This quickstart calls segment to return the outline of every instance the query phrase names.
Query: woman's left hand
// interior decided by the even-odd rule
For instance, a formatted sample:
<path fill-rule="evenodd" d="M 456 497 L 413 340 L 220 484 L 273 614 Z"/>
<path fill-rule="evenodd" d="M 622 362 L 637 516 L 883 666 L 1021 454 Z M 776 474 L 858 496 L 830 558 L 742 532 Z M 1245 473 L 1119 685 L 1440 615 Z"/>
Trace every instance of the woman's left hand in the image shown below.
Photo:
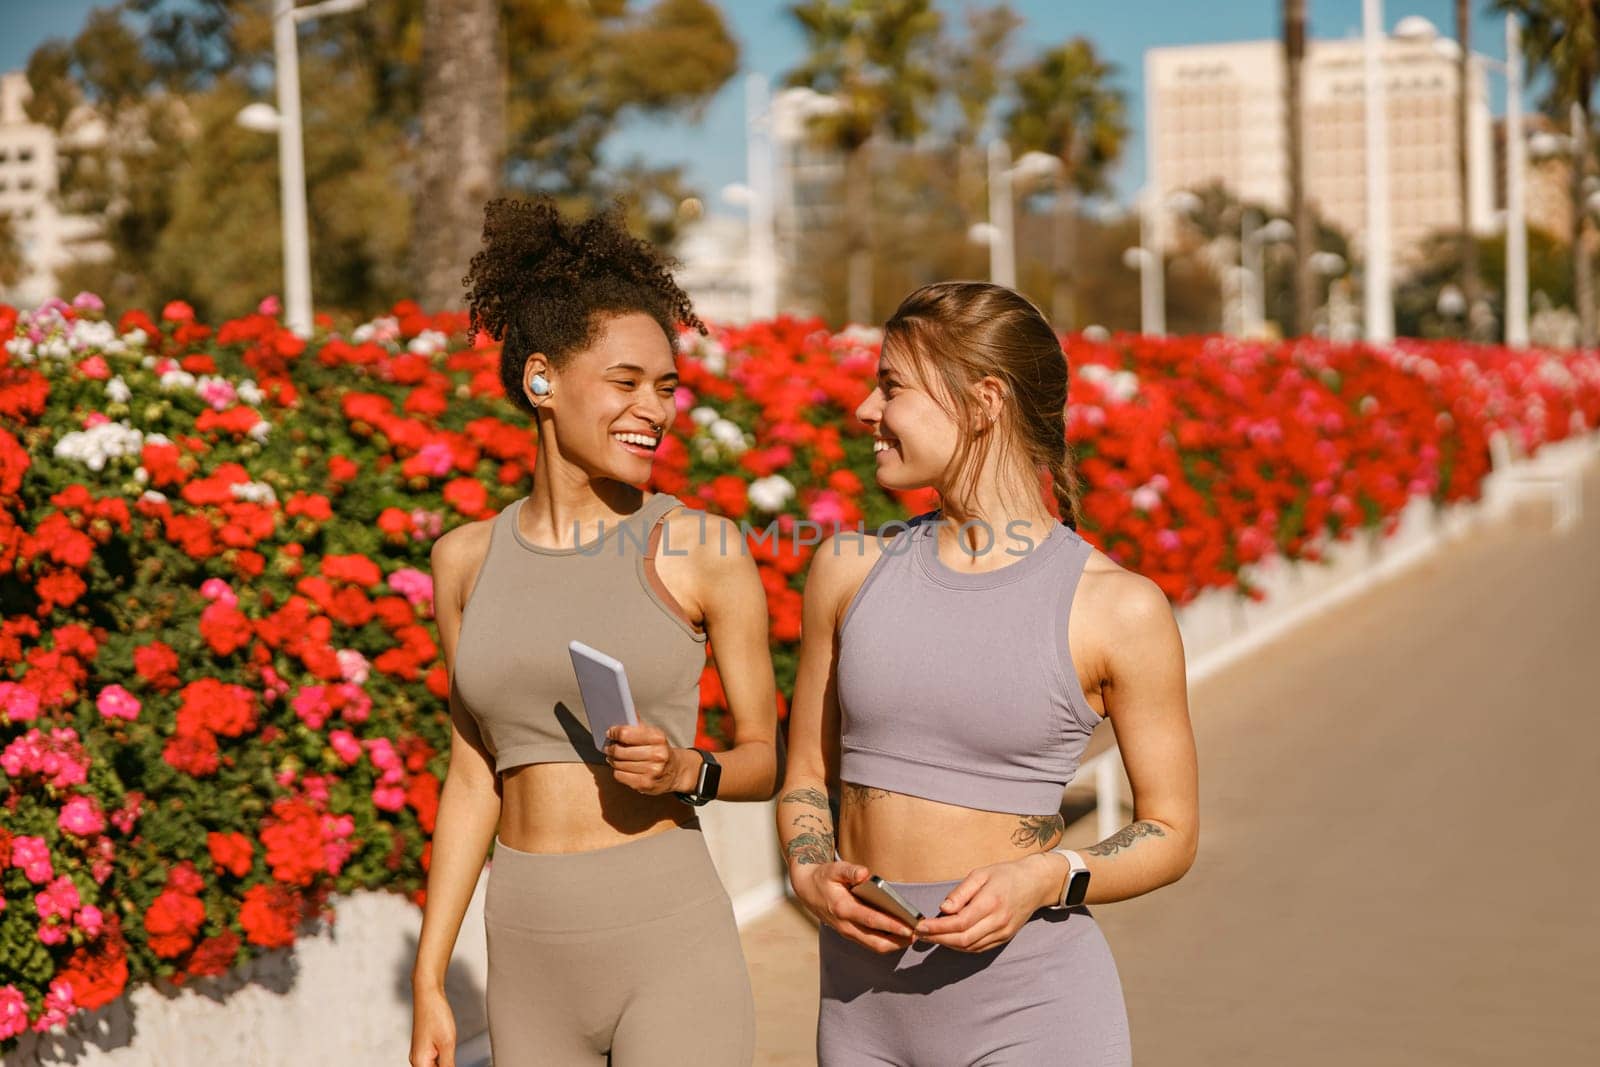
<path fill-rule="evenodd" d="M 1050 865 L 1040 862 L 1040 854 L 975 869 L 945 898 L 939 915 L 919 922 L 916 933 L 919 939 L 961 951 L 982 952 L 1009 942 L 1038 908 L 1053 901 L 1049 896 Z"/>
<path fill-rule="evenodd" d="M 691 751 L 671 747 L 664 732 L 656 726 L 641 724 L 610 727 L 607 732 L 606 761 L 613 769 L 617 781 L 645 795 L 662 795 L 688 790 L 680 782 L 689 766 L 683 759 L 686 754 L 699 762 L 699 757 Z"/>

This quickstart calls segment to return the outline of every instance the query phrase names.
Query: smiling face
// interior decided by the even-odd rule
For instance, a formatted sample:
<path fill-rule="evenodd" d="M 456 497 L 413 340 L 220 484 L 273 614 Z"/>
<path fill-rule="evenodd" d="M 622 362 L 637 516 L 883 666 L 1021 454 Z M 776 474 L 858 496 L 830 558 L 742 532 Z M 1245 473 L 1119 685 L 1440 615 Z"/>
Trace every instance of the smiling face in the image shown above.
<path fill-rule="evenodd" d="M 855 415 L 873 431 L 877 484 L 887 489 L 903 490 L 942 485 L 959 445 L 959 427 L 947 401 L 930 390 L 939 387 L 921 373 L 910 357 L 885 345 L 879 360 L 876 387 L 856 409 Z"/>
<path fill-rule="evenodd" d="M 655 451 L 675 414 L 674 395 L 679 379 L 672 348 L 660 325 L 648 314 L 633 312 L 608 316 L 601 324 L 593 343 L 564 362 L 559 369 L 552 368 L 541 353 L 529 357 L 523 377 L 524 390 L 531 375 L 542 372 L 552 388 L 546 399 L 527 391 L 529 398 L 549 410 L 555 451 L 562 459 L 582 469 L 591 478 L 610 479 L 630 485 L 641 485 L 649 479 Z"/>

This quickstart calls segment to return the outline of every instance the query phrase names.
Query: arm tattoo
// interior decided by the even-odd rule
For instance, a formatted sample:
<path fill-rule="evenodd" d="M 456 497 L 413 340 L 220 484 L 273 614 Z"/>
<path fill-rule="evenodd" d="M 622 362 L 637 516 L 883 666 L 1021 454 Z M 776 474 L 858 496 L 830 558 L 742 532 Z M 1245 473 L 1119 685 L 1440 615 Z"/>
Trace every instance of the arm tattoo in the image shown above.
<path fill-rule="evenodd" d="M 802 814 L 791 823 L 799 832 L 785 844 L 785 852 L 788 859 L 801 865 L 830 863 L 835 859 L 834 833 L 821 817 L 809 814 Z"/>
<path fill-rule="evenodd" d="M 1010 838 L 1016 847 L 1026 849 L 1042 849 L 1050 847 L 1064 831 L 1065 821 L 1061 814 L 1046 816 L 1024 816 Z"/>
<path fill-rule="evenodd" d="M 849 783 L 842 783 L 842 789 L 843 799 L 854 803 L 863 805 L 873 800 L 890 796 L 892 791 Z"/>
<path fill-rule="evenodd" d="M 1085 850 L 1091 855 L 1102 856 L 1110 856 L 1123 849 L 1131 847 L 1138 838 L 1149 836 L 1164 837 L 1164 831 L 1154 823 L 1140 821 L 1129 825 L 1103 841 Z"/>
<path fill-rule="evenodd" d="M 812 787 L 805 787 L 791 791 L 780 798 L 780 803 L 787 802 L 796 802 L 826 810 L 830 807 L 827 795 L 820 790 Z"/>

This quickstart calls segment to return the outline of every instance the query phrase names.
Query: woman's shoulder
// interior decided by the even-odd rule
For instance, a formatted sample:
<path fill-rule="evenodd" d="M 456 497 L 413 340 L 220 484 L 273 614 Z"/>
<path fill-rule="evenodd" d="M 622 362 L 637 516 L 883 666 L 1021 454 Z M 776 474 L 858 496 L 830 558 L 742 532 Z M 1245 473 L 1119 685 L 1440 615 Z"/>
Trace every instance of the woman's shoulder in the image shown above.
<path fill-rule="evenodd" d="M 430 553 L 431 572 L 435 588 L 436 603 L 443 599 L 438 593 L 442 589 L 453 593 L 455 605 L 463 605 L 488 553 L 496 517 L 472 521 L 450 529 L 435 540 Z"/>

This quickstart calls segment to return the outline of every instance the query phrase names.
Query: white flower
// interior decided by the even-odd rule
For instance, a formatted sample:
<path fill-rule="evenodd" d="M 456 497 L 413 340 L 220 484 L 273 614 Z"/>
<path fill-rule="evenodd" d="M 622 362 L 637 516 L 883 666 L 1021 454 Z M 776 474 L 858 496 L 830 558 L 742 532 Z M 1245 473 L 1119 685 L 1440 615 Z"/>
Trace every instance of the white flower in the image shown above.
<path fill-rule="evenodd" d="M 698 426 L 706 426 L 718 420 L 720 416 L 714 408 L 707 406 L 697 406 L 690 411 L 691 418 Z"/>
<path fill-rule="evenodd" d="M 235 499 L 260 504 L 268 504 L 275 503 L 277 498 L 271 484 L 251 481 L 253 482 L 235 483 L 230 486 L 230 491 Z"/>
<path fill-rule="evenodd" d="M 127 403 L 131 396 L 131 391 L 119 374 L 106 382 L 105 391 L 109 400 L 115 403 Z"/>
<path fill-rule="evenodd" d="M 236 391 L 240 401 L 252 406 L 257 406 L 263 401 L 264 395 L 253 379 L 246 379 L 238 384 Z"/>
<path fill-rule="evenodd" d="M 399 324 L 397 318 L 386 316 L 358 326 L 352 333 L 352 339 L 357 343 L 364 343 L 370 340 L 380 343 L 390 343 L 399 337 Z"/>
<path fill-rule="evenodd" d="M 160 503 L 164 502 L 168 499 L 166 495 L 156 490 L 146 490 L 141 494 L 140 499 L 147 502 L 156 503 Z"/>
<path fill-rule="evenodd" d="M 247 432 L 251 438 L 260 443 L 266 443 L 271 430 L 271 424 L 265 420 L 259 420 Z"/>
<path fill-rule="evenodd" d="M 67 433 L 55 444 L 54 455 L 58 458 L 74 460 L 97 472 L 103 469 L 108 460 L 129 455 L 137 455 L 143 447 L 143 435 L 124 421 L 101 423 L 86 430 Z"/>
<path fill-rule="evenodd" d="M 135 328 L 122 335 L 122 341 L 130 347 L 142 347 L 146 345 L 148 340 L 148 335 L 140 328 Z M 153 357 L 145 357 L 148 359 L 153 359 Z"/>
<path fill-rule="evenodd" d="M 448 336 L 435 330 L 424 330 L 416 337 L 412 339 L 408 346 L 408 351 L 414 354 L 425 355 L 432 355 L 445 349 L 448 343 Z"/>
<path fill-rule="evenodd" d="M 158 383 L 160 388 L 167 391 L 182 389 L 194 391 L 197 381 L 194 375 L 180 369 L 167 370 L 160 377 Z"/>
<path fill-rule="evenodd" d="M 794 485 L 781 475 L 774 474 L 752 482 L 748 488 L 748 500 L 760 509 L 769 512 L 778 512 L 794 496 L 795 490 Z"/>
<path fill-rule="evenodd" d="M 735 452 L 742 452 L 747 448 L 747 444 L 744 433 L 738 425 L 729 420 L 723 418 L 719 418 L 708 427 L 711 436 L 720 446 Z"/>

